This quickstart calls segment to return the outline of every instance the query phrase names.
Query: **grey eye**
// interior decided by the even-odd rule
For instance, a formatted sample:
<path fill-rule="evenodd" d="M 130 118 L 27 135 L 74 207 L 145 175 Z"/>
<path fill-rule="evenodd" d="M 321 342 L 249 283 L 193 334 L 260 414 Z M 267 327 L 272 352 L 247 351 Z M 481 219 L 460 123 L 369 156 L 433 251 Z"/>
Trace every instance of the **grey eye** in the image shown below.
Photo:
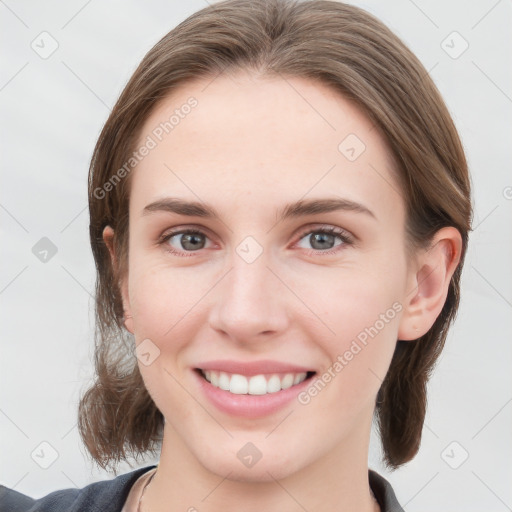
<path fill-rule="evenodd" d="M 188 231 L 184 231 L 182 232 L 176 233 L 169 235 L 167 240 L 171 246 L 179 251 L 183 250 L 188 251 L 194 251 L 202 249 L 205 247 L 207 238 L 205 234 L 200 232 Z M 177 240 L 179 236 L 179 241 L 175 245 L 171 242 L 173 239 Z"/>

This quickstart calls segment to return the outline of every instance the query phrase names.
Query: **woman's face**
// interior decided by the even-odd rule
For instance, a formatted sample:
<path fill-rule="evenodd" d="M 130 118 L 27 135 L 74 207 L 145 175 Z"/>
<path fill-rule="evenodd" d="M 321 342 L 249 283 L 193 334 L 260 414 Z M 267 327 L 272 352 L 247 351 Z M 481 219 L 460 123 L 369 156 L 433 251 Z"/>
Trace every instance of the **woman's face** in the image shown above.
<path fill-rule="evenodd" d="M 376 394 L 389 366 L 401 326 L 402 306 L 413 284 L 405 253 L 405 210 L 388 151 L 377 129 L 358 109 L 328 87 L 306 79 L 256 78 L 241 73 L 196 81 L 176 90 L 157 107 L 145 124 L 138 144 L 140 160 L 131 179 L 128 277 L 123 288 L 128 327 L 135 335 L 140 370 L 149 392 L 165 418 L 164 448 L 186 455 L 189 461 L 217 474 L 243 480 L 270 480 L 331 460 L 367 461 L 368 441 Z"/>

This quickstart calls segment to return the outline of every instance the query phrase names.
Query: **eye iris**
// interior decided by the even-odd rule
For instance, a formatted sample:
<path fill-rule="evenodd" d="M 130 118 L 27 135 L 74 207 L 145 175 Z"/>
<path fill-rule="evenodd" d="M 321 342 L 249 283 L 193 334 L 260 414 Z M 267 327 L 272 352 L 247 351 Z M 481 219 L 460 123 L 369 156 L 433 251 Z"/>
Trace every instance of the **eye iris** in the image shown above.
<path fill-rule="evenodd" d="M 204 245 L 204 240 L 201 240 L 202 236 L 198 234 L 192 233 L 187 234 L 183 234 L 181 240 L 181 244 L 183 248 L 189 250 L 193 250 L 198 248 L 202 248 Z M 192 244 L 188 247 L 187 244 Z M 202 247 L 197 247 L 200 245 Z"/>
<path fill-rule="evenodd" d="M 310 236 L 310 242 L 313 248 L 318 249 L 332 248 L 334 243 L 334 239 L 335 239 L 334 235 L 327 233 L 316 233 L 311 235 Z M 316 242 L 320 243 L 320 247 L 315 247 Z M 330 247 L 326 247 L 325 242 L 328 242 L 329 246 Z"/>

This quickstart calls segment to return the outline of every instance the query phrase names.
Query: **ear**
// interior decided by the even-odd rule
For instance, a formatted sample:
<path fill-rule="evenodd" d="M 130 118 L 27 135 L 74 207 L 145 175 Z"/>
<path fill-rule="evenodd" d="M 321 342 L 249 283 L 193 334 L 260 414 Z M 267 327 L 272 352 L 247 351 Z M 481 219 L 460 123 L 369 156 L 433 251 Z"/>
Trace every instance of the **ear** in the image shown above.
<path fill-rule="evenodd" d="M 437 232 L 429 248 L 419 252 L 410 273 L 403 311 L 399 327 L 398 340 L 415 340 L 427 333 L 441 312 L 446 300 L 451 279 L 459 263 L 462 249 L 462 238 L 459 231 L 453 227 L 444 227 Z"/>
<path fill-rule="evenodd" d="M 134 334 L 133 323 L 128 293 L 127 283 L 124 279 L 120 284 L 121 293 L 123 302 L 124 318 L 124 325 L 130 333 Z M 110 226 L 106 226 L 103 231 L 103 239 L 110 253 L 112 268 L 117 268 L 117 261 L 114 246 L 114 231 Z"/>

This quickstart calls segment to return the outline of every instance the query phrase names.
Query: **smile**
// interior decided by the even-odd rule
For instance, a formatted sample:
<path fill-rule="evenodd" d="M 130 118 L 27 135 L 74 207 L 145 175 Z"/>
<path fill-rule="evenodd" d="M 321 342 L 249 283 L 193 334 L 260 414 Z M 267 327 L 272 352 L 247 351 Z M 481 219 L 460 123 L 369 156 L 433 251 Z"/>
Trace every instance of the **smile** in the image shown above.
<path fill-rule="evenodd" d="M 301 383 L 309 377 L 315 372 L 261 374 L 249 376 L 221 371 L 199 369 L 201 375 L 205 379 L 214 387 L 238 395 L 264 395 L 278 392 L 292 387 Z"/>

